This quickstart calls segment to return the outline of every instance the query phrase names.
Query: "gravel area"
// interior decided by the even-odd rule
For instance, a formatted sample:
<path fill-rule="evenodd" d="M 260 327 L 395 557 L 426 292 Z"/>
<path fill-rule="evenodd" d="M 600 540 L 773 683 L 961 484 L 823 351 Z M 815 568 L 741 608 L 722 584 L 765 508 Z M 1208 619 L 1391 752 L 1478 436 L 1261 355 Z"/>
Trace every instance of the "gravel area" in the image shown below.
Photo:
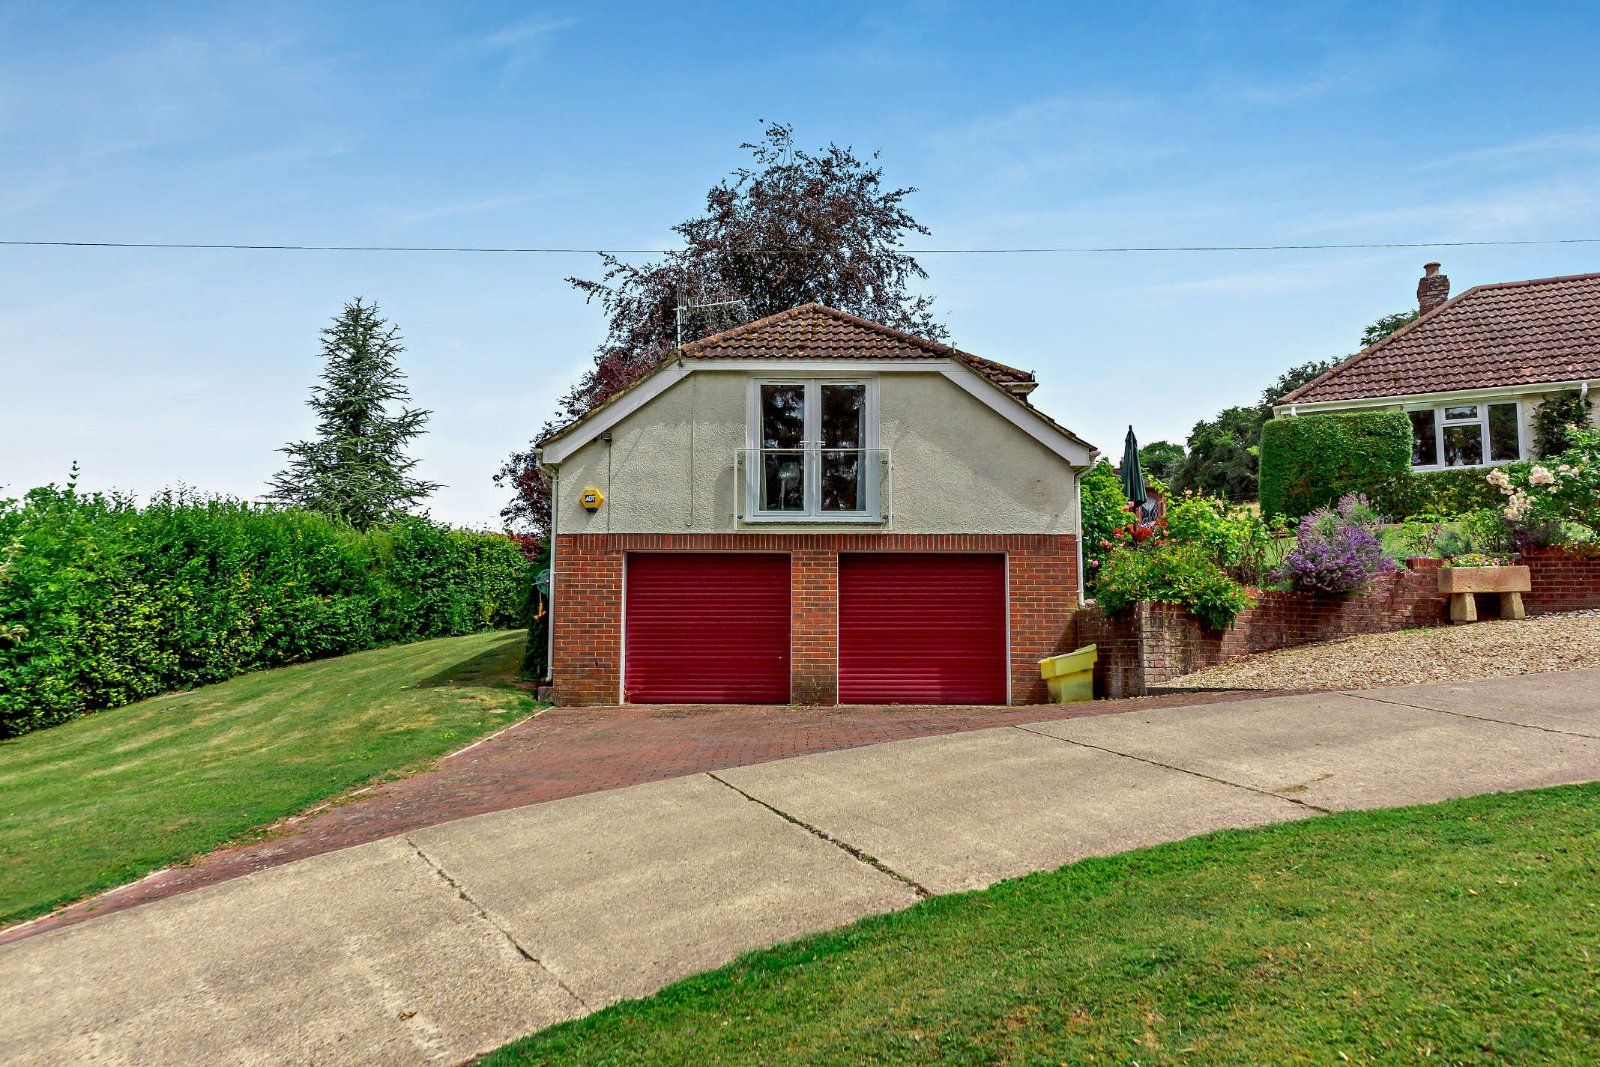
<path fill-rule="evenodd" d="M 1600 666 L 1600 610 L 1538 616 L 1518 621 L 1487 621 L 1474 624 L 1375 634 L 1263 653 L 1213 666 L 1152 688 L 1156 693 L 1176 689 L 1362 689 L 1439 680 L 1486 678 Z"/>

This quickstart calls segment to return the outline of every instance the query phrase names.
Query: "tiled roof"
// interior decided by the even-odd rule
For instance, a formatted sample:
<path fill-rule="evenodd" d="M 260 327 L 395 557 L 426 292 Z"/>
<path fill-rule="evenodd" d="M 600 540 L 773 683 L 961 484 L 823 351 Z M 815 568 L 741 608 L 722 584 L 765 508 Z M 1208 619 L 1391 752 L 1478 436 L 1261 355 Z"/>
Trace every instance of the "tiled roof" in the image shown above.
<path fill-rule="evenodd" d="M 1007 398 L 1076 443 L 1092 450 L 1093 446 L 1030 404 L 1024 396 L 1035 382 L 1034 374 L 812 302 L 693 341 L 663 360 L 655 369 L 583 416 L 555 430 L 536 444 L 540 447 L 564 437 L 603 410 L 611 406 L 679 357 L 686 361 L 735 358 L 785 360 L 916 358 L 949 358 L 974 370 Z"/>
<path fill-rule="evenodd" d="M 757 358 L 778 359 L 956 358 L 1000 384 L 1032 382 L 1033 374 L 986 359 L 813 302 L 726 330 L 683 346 L 682 355 L 685 359 Z"/>
<path fill-rule="evenodd" d="M 1500 387 L 1564 383 L 1600 378 L 1600 274 L 1586 274 L 1478 286 L 1468 290 L 1349 359 L 1279 401 L 1309 403 Z"/>

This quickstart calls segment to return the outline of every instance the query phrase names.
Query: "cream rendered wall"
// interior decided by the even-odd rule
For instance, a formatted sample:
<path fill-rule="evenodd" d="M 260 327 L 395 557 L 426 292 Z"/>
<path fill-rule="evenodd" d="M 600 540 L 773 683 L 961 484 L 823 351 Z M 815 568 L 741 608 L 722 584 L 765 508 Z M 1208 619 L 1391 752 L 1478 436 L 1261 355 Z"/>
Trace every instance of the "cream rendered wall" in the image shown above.
<path fill-rule="evenodd" d="M 689 375 L 611 428 L 612 443 L 592 440 L 559 465 L 557 487 L 558 533 L 734 532 L 1067 533 L 1073 532 L 1075 474 L 1068 463 L 942 375 L 930 372 L 899 372 L 879 374 L 879 447 L 892 451 L 892 524 L 750 524 L 734 521 L 734 458 L 746 444 L 748 374 L 706 370 Z M 601 489 L 607 501 L 595 515 L 584 512 L 577 498 L 589 484 Z"/>

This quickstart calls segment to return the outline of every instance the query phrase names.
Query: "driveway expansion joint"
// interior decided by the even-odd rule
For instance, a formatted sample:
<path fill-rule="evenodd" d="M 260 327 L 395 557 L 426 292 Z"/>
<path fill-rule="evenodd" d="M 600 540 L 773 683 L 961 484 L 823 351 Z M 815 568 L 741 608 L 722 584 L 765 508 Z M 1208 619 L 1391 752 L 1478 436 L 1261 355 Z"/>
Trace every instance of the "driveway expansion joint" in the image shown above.
<path fill-rule="evenodd" d="M 1350 690 L 1340 694 L 1374 702 L 1415 710 L 1455 716 L 1475 720 L 1565 736 L 1591 740 L 1597 737 L 1593 734 L 1585 734 L 1536 724 L 1519 722 L 1485 715 L 1478 715 L 1458 710 L 1426 706 L 1370 695 L 1370 691 Z"/>
<path fill-rule="evenodd" d="M 1033 735 L 1134 760 L 1149 765 L 1195 777 L 1218 784 L 1239 789 L 1291 803 L 1322 814 L 1335 814 L 1335 809 L 1322 807 L 1291 796 L 1210 775 L 1187 768 L 1169 764 L 1083 741 L 1065 738 L 1030 728 L 1025 725 L 1016 725 L 1011 728 Z"/>
<path fill-rule="evenodd" d="M 545 973 L 587 1013 L 596 1010 L 586 1003 L 584 999 L 548 965 L 525 948 L 510 930 L 503 925 L 454 878 L 407 835 L 403 839 L 420 859 L 466 903 L 474 910 L 480 919 L 497 931 L 519 956 Z"/>
<path fill-rule="evenodd" d="M 910 888 L 918 899 L 926 899 L 935 895 L 929 889 L 902 873 L 891 868 L 866 852 L 803 820 L 758 798 L 734 785 L 713 772 L 706 772 L 706 776 L 737 793 L 745 799 L 760 806 L 824 842 L 838 848 L 858 861 L 900 882 Z"/>

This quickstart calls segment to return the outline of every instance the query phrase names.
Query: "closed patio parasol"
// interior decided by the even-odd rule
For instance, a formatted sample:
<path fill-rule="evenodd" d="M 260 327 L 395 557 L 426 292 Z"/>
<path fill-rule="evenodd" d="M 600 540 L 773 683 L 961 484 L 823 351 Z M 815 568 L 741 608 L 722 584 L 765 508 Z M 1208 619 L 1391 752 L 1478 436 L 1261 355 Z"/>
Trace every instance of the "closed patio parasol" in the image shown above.
<path fill-rule="evenodd" d="M 1130 424 L 1126 438 L 1124 455 L 1122 459 L 1120 474 L 1124 492 L 1131 503 L 1142 506 L 1147 500 L 1145 482 L 1140 465 L 1137 442 L 1133 429 Z"/>

